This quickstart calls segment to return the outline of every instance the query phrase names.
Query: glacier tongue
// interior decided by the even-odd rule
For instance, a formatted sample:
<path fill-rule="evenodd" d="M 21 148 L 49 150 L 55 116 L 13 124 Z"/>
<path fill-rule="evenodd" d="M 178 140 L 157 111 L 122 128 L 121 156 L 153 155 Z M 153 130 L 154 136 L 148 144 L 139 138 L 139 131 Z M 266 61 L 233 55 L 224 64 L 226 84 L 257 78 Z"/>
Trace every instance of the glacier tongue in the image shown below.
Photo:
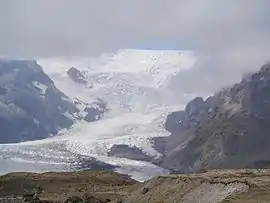
<path fill-rule="evenodd" d="M 184 95 L 178 95 L 174 90 L 169 87 L 171 77 L 180 72 L 191 67 L 195 61 L 192 52 L 182 51 L 134 50 L 121 50 L 114 54 L 105 54 L 97 58 L 61 58 L 39 59 L 39 63 L 54 82 L 57 88 L 63 92 L 73 101 L 77 99 L 83 102 L 88 103 L 101 99 L 107 103 L 110 110 L 104 116 L 101 120 L 95 122 L 77 121 L 71 129 L 66 129 L 61 131 L 59 136 L 45 140 L 22 143 L 16 145 L 16 152 L 26 155 L 28 153 L 39 154 L 39 147 L 43 148 L 42 152 L 47 149 L 49 154 L 53 150 L 52 145 L 59 146 L 72 153 L 94 157 L 101 161 L 111 164 L 119 166 L 118 172 L 130 174 L 141 180 L 167 171 L 149 163 L 118 158 L 108 157 L 106 152 L 115 144 L 124 144 L 138 147 L 149 156 L 158 157 L 159 155 L 152 147 L 150 138 L 155 137 L 168 135 L 163 126 L 167 113 L 178 108 L 180 99 Z M 81 71 L 87 82 L 87 84 L 76 83 L 69 78 L 67 72 L 72 66 Z M 145 174 L 147 171 L 152 171 L 152 174 Z"/>

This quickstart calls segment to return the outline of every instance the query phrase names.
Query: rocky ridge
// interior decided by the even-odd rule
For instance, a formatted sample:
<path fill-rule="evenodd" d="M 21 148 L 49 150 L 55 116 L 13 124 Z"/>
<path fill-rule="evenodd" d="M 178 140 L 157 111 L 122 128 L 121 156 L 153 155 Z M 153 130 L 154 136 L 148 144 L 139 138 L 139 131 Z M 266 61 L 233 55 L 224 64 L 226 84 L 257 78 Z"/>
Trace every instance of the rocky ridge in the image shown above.
<path fill-rule="evenodd" d="M 270 185 L 270 170 L 243 169 L 241 170 L 212 170 L 194 174 L 179 174 L 157 177 L 143 183 L 138 183 L 127 176 L 120 175 L 116 173 L 90 171 L 70 173 L 46 173 L 42 174 L 20 173 L 16 173 L 10 174 L 0 177 L 1 185 L 0 198 L 0 202 L 7 203 L 15 203 L 20 202 L 24 199 L 28 202 L 38 202 L 43 203 L 47 202 L 56 203 L 68 202 L 103 203 L 109 202 L 120 203 L 155 203 L 159 202 L 166 203 L 178 202 L 187 203 L 244 203 L 255 202 L 266 203 L 270 201 L 270 197 L 268 189 Z"/>
<path fill-rule="evenodd" d="M 169 115 L 167 119 L 166 127 L 172 134 L 171 136 L 162 140 L 163 142 L 156 142 L 164 148 L 164 156 L 160 163 L 161 165 L 174 171 L 183 172 L 199 171 L 204 168 L 246 168 L 269 167 L 269 144 L 270 140 L 268 135 L 270 123 L 270 64 L 265 64 L 259 71 L 245 78 L 239 83 L 230 88 L 225 89 L 204 100 L 201 98 L 196 98 L 187 105 L 185 111 L 175 112 Z"/>
<path fill-rule="evenodd" d="M 6 60 L 2 59 L 0 62 L 0 126 L 1 130 L 0 143 L 8 143 L 25 141 L 30 140 L 34 140 L 46 138 L 52 135 L 56 135 L 60 129 L 70 127 L 73 123 L 73 118 L 78 111 L 75 105 L 61 92 L 56 88 L 53 82 L 43 71 L 36 61 L 22 60 Z"/>
<path fill-rule="evenodd" d="M 0 129 L 1 127 L 0 143 L 15 143 L 24 141 L 44 139 L 57 134 L 61 129 L 71 127 L 76 120 L 84 120 L 88 122 L 92 122 L 101 119 L 104 113 L 108 110 L 105 102 L 100 99 L 91 103 L 87 103 L 75 99 L 74 101 L 56 88 L 53 81 L 45 74 L 42 68 L 36 61 L 26 60 L 16 60 L 0 59 Z M 83 84 L 83 74 L 77 69 L 73 67 L 66 73 L 75 81 Z"/>

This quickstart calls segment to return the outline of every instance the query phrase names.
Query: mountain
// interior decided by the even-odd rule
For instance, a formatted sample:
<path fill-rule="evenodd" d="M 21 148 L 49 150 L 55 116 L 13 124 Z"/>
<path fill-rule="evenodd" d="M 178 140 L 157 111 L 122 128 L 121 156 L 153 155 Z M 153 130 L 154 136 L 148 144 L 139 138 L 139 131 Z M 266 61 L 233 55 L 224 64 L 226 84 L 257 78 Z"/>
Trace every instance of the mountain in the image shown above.
<path fill-rule="evenodd" d="M 123 50 L 114 54 L 104 55 L 98 58 L 90 59 L 47 59 L 35 61 L 23 60 L 1 60 L 0 89 L 0 125 L 2 132 L 0 138 L 1 143 L 21 142 L 15 144 L 0 144 L 0 159 L 11 160 L 17 159 L 28 164 L 34 162 L 34 171 L 75 169 L 86 168 L 109 168 L 118 172 L 128 174 L 140 181 L 156 175 L 168 173 L 168 170 L 175 172 L 189 172 L 198 171 L 204 168 L 217 168 L 268 167 L 270 163 L 268 154 L 269 139 L 267 135 L 268 131 L 270 110 L 269 106 L 270 68 L 269 64 L 264 65 L 257 73 L 248 76 L 232 87 L 224 89 L 205 99 L 198 96 L 190 101 L 183 110 L 178 111 L 179 104 L 183 104 L 190 94 L 184 100 L 170 84 L 172 77 L 191 67 L 194 62 L 193 54 L 182 52 L 170 52 L 131 50 Z M 32 142 L 22 142 L 27 140 Z M 10 170 L 5 168 L 5 172 Z"/>
<path fill-rule="evenodd" d="M 175 151 L 177 151 L 184 147 L 192 137 L 192 135 L 200 123 L 209 113 L 212 102 L 210 98 L 204 101 L 202 97 L 197 97 L 192 100 L 188 102 L 184 110 L 177 111 L 170 113 L 167 117 L 164 125 L 165 129 L 172 134 L 168 137 L 159 137 L 153 138 L 155 145 L 156 150 L 163 154 L 169 155 Z"/>
<path fill-rule="evenodd" d="M 137 148 L 138 147 L 131 147 L 127 145 L 113 145 L 108 153 L 109 158 L 110 157 L 114 157 L 125 158 L 134 160 L 149 161 L 151 162 L 154 159 L 151 157 L 146 155 L 142 150 Z"/>
<path fill-rule="evenodd" d="M 189 99 L 189 95 L 182 96 L 176 93 L 175 89 L 170 85 L 173 77 L 182 71 L 190 68 L 195 61 L 193 53 L 188 51 L 138 50 L 120 50 L 116 53 L 104 54 L 96 58 L 66 57 L 37 59 L 38 66 L 42 69 L 56 89 L 57 95 L 74 108 L 74 112 L 62 112 L 71 121 L 69 126 L 57 127 L 57 133 L 50 134 L 46 133 L 40 138 L 39 133 L 35 133 L 36 137 L 27 142 L 19 142 L 27 139 L 18 139 L 16 144 L 0 144 L 0 161 L 6 163 L 4 168 L 0 166 L 0 173 L 5 173 L 9 171 L 14 171 L 14 164 L 26 170 L 34 171 L 69 170 L 78 169 L 83 156 L 83 168 L 93 168 L 93 160 L 105 163 L 114 170 L 121 173 L 128 174 L 140 181 L 157 175 L 169 173 L 168 171 L 152 163 L 161 155 L 153 148 L 152 137 L 161 137 L 169 135 L 163 125 L 168 113 L 179 109 L 179 103 Z M 30 79 L 25 79 L 24 83 L 28 84 L 35 80 L 36 76 Z M 45 111 L 39 112 L 40 116 L 50 115 L 50 111 Z M 45 107 L 50 104 L 52 98 L 47 98 L 46 103 Z M 35 97 L 39 98 L 41 94 L 39 90 Z M 39 82 L 49 87 L 49 83 Z M 9 137 L 6 142 L 11 142 Z M 41 123 L 43 127 L 47 123 Z M 32 129 L 31 125 L 26 129 Z M 17 167 L 15 171 L 21 171 Z M 28 115 L 25 119 L 32 116 Z M 34 95 L 36 93 L 28 92 Z M 19 161 L 19 164 L 13 163 Z"/>
<path fill-rule="evenodd" d="M 40 65 L 38 65 L 36 61 L 24 60 L 8 60 L 2 59 L 0 62 L 0 126 L 1 132 L 0 139 L 0 143 L 7 143 L 20 142 L 30 140 L 34 140 L 46 138 L 57 134 L 60 129 L 69 127 L 74 123 L 72 118 L 78 111 L 76 107 L 68 97 L 56 88 L 53 82 L 43 71 Z"/>
<path fill-rule="evenodd" d="M 270 139 L 269 135 L 270 127 L 270 64 L 265 64 L 258 72 L 246 77 L 240 82 L 229 88 L 223 90 L 204 100 L 201 98 L 197 98 L 189 103 L 184 111 L 171 113 L 168 117 L 166 127 L 172 132 L 171 136 L 163 140 L 163 148 L 165 148 L 164 156 L 160 163 L 161 165 L 174 171 L 183 172 L 197 171 L 206 168 L 240 168 L 249 167 L 253 168 L 264 167 L 269 167 L 270 153 L 269 154 Z M 178 143 L 171 145 L 176 139 Z"/>
<path fill-rule="evenodd" d="M 14 60 L 0 59 L 0 128 L 1 130 L 0 143 L 12 143 L 33 140 L 37 140 L 47 138 L 58 134 L 60 130 L 69 128 L 77 121 L 83 119 L 88 122 L 98 121 L 107 110 L 106 105 L 100 98 L 90 103 L 83 102 L 76 98 L 73 100 L 57 89 L 52 79 L 45 73 L 40 65 L 36 61 L 26 60 Z M 74 79 L 81 76 L 79 71 L 72 67 L 66 73 L 71 79 L 81 83 L 81 80 Z"/>

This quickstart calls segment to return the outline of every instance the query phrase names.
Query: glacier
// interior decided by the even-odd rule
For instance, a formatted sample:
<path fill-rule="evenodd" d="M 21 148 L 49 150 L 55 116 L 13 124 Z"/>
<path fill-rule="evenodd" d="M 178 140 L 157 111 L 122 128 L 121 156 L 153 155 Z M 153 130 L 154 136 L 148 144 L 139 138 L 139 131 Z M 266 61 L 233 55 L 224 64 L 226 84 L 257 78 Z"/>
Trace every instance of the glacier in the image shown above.
<path fill-rule="evenodd" d="M 170 135 L 164 128 L 164 122 L 168 113 L 182 108 L 186 103 L 180 101 L 187 101 L 195 95 L 188 94 L 177 94 L 177 88 L 170 86 L 171 78 L 192 67 L 196 60 L 192 51 L 158 50 L 120 50 L 116 53 L 107 53 L 95 58 L 86 58 L 70 57 L 44 58 L 37 60 L 45 72 L 54 82 L 56 87 L 68 96 L 71 101 L 77 100 L 88 103 L 101 99 L 106 102 L 110 110 L 99 120 L 91 123 L 81 120 L 74 120 L 75 124 L 69 129 L 60 130 L 59 135 L 42 140 L 33 141 L 14 144 L 0 144 L 0 173 L 14 171 L 14 165 L 20 165 L 17 170 L 37 171 L 35 172 L 54 170 L 71 170 L 70 165 L 76 154 L 95 158 L 100 161 L 116 166 L 117 172 L 131 175 L 135 179 L 142 181 L 157 175 L 162 175 L 168 171 L 148 162 L 112 157 L 108 157 L 107 153 L 114 144 L 124 144 L 137 147 L 149 156 L 157 158 L 161 155 L 152 147 L 151 138 Z M 67 72 L 73 66 L 81 71 L 87 80 L 87 84 L 79 84 L 70 79 Z M 8 169 L 8 165 L 13 166 L 13 170 Z M 38 84 L 42 92 L 44 87 Z"/>

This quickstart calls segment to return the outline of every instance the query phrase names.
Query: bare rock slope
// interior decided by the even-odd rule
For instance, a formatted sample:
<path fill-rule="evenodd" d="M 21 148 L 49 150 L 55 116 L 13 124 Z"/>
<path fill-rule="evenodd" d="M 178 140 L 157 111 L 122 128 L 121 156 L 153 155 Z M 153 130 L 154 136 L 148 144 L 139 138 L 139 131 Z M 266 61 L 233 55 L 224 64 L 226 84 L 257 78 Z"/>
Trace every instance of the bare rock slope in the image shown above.
<path fill-rule="evenodd" d="M 43 139 L 57 134 L 60 129 L 70 127 L 73 123 L 72 116 L 76 114 L 78 111 L 76 107 L 68 97 L 56 88 L 53 82 L 43 71 L 41 66 L 36 61 L 24 60 L 10 60 L 0 59 L 0 126 L 1 132 L 0 139 L 0 143 L 11 143 L 32 140 Z"/>
<path fill-rule="evenodd" d="M 195 172 L 205 168 L 209 169 L 222 168 L 269 168 L 270 159 L 269 152 L 269 147 L 270 141 L 269 137 L 270 115 L 270 64 L 265 64 L 259 71 L 248 77 L 244 78 L 241 82 L 236 84 L 230 88 L 225 89 L 217 93 L 205 100 L 197 98 L 189 103 L 184 112 L 174 112 L 167 118 L 166 128 L 172 132 L 171 136 L 163 140 L 164 157 L 161 161 L 161 165 L 174 171 L 183 172 Z"/>
<path fill-rule="evenodd" d="M 262 171 L 254 169 L 255 170 L 215 170 L 203 173 L 184 175 L 172 175 L 164 177 L 158 177 L 144 183 L 135 185 L 132 194 L 123 202 L 130 203 L 146 203 L 144 202 L 153 203 L 172 203 L 176 202 L 187 203 L 207 203 L 230 202 L 244 203 L 249 202 L 259 202 L 261 203 L 270 201 L 270 196 L 268 193 L 267 188 L 270 183 L 270 171 L 266 170 Z"/>

